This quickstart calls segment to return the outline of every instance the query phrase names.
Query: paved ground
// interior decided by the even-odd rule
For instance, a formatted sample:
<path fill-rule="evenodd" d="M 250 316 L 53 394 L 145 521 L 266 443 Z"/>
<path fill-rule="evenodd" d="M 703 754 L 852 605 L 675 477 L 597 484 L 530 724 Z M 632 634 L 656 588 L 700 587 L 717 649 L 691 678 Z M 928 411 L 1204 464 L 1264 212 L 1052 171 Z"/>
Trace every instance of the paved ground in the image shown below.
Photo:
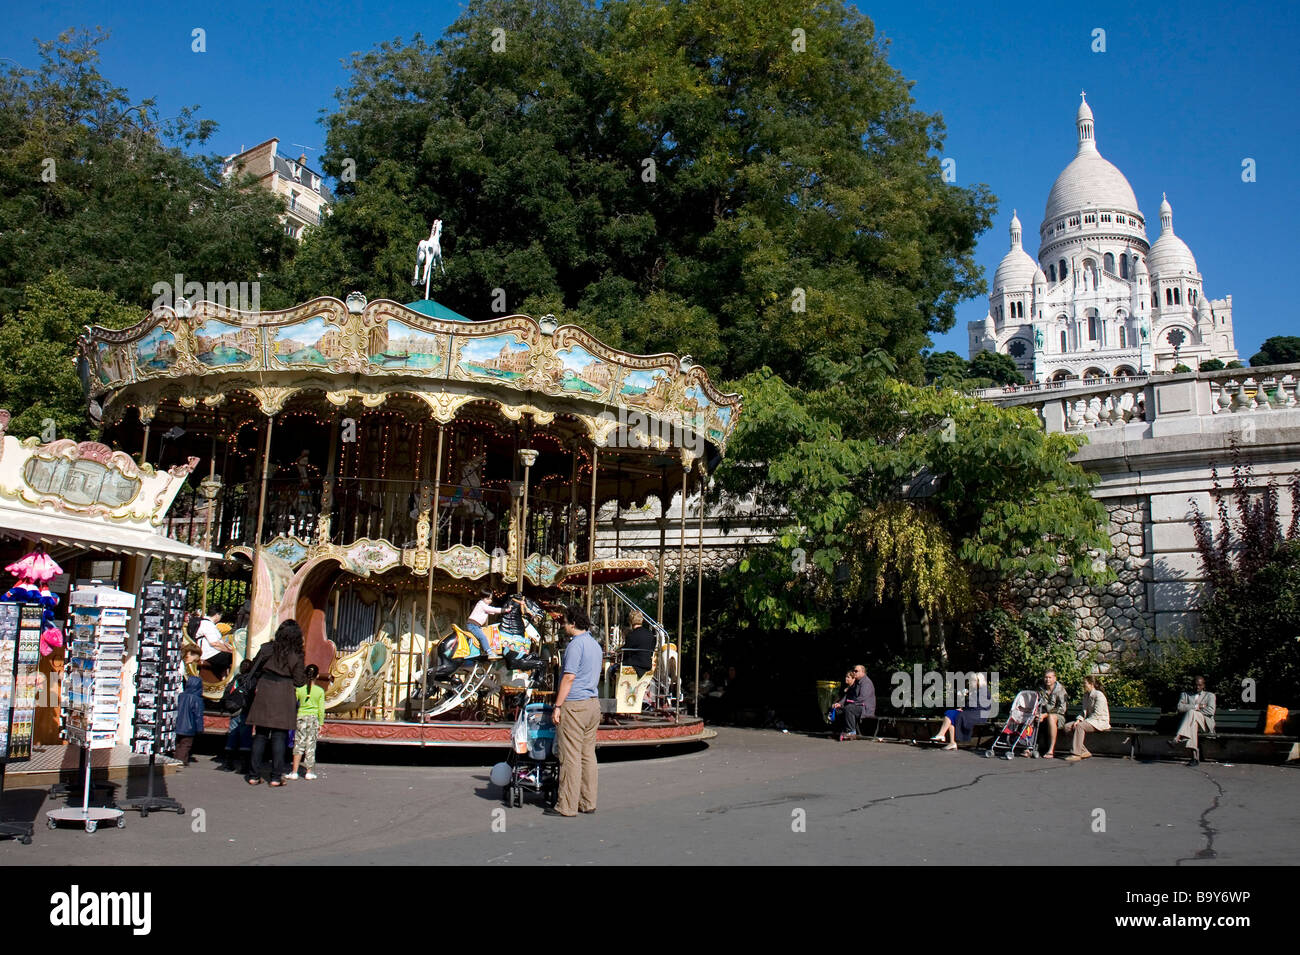
<path fill-rule="evenodd" d="M 851 852 L 861 864 L 1012 864 L 1032 860 L 1065 864 L 1187 865 L 1294 864 L 1300 845 L 1300 769 L 1254 765 L 1143 763 L 1101 757 L 1079 763 L 1018 759 L 1013 762 L 887 743 L 845 743 L 768 731 L 721 728 L 712 744 L 681 755 L 633 759 L 602 756 L 599 813 L 571 819 L 544 816 L 536 804 L 505 811 L 487 775 L 494 756 L 428 754 L 404 765 L 379 765 L 392 751 L 363 756 L 368 762 L 322 763 L 318 781 L 253 787 L 203 761 L 168 779 L 168 789 L 190 810 L 203 809 L 204 832 L 191 815 L 128 813 L 126 830 L 50 832 L 43 826 L 44 789 L 5 792 L 5 816 L 38 819 L 33 846 L 0 841 L 0 864 L 436 864 L 532 863 L 603 864 L 827 864 Z M 335 746 L 330 758 L 356 760 L 359 750 Z"/>

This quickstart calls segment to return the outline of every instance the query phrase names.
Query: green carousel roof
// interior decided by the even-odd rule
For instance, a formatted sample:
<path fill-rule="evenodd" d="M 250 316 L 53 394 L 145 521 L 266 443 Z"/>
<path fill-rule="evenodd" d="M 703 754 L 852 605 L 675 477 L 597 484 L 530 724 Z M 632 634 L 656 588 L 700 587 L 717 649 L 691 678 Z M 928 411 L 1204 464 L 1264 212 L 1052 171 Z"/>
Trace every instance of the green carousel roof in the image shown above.
<path fill-rule="evenodd" d="M 419 300 L 414 302 L 407 303 L 405 307 L 411 310 L 430 317 L 443 320 L 470 323 L 472 320 L 432 300 Z"/>

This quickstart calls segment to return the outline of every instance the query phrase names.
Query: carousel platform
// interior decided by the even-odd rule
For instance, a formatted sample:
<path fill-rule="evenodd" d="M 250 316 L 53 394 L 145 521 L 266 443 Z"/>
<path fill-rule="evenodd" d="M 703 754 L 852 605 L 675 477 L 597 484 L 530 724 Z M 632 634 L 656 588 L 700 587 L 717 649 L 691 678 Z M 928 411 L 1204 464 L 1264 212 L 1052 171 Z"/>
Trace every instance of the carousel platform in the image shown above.
<path fill-rule="evenodd" d="M 395 721 L 327 719 L 318 737 L 321 742 L 429 747 L 496 748 L 509 746 L 513 722 L 429 721 L 424 723 Z M 623 717 L 617 722 L 604 723 L 598 728 L 597 747 L 640 746 L 662 746 L 698 743 L 712 738 L 715 734 L 700 718 L 684 717 L 679 720 L 644 716 L 639 718 Z M 229 718 L 208 713 L 205 718 L 205 735 L 226 735 Z"/>

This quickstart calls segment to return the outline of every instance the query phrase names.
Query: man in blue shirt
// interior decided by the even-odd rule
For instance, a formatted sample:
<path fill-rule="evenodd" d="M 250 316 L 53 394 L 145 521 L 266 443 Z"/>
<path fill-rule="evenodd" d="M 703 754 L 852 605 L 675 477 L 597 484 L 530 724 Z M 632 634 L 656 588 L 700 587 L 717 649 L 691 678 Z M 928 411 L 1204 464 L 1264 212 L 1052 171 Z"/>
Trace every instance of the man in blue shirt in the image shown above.
<path fill-rule="evenodd" d="M 570 641 L 564 653 L 563 673 L 554 703 L 553 718 L 556 724 L 560 764 L 559 794 L 554 813 L 568 817 L 596 811 L 597 789 L 596 735 L 601 716 L 597 687 L 603 660 L 603 651 L 589 632 L 590 620 L 581 607 L 568 607 L 565 613 L 563 628 Z"/>

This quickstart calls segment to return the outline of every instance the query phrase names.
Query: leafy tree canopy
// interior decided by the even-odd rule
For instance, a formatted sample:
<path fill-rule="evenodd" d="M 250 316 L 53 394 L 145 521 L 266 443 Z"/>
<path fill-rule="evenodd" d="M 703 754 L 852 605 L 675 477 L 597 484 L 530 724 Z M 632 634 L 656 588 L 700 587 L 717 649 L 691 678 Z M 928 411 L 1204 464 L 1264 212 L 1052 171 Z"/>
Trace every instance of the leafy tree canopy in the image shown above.
<path fill-rule="evenodd" d="M 125 328 L 139 321 L 144 314 L 140 308 L 126 305 L 108 293 L 76 287 L 65 274 L 56 272 L 25 288 L 25 301 L 14 316 L 0 325 L 0 355 L 6 356 L 0 364 L 0 406 L 13 414 L 8 432 L 20 438 L 43 434 L 47 418 L 54 423 L 54 437 L 79 440 L 92 436 L 93 430 L 87 422 L 85 396 L 76 363 L 75 341 L 87 325 L 96 324 L 109 328 Z"/>
<path fill-rule="evenodd" d="M 970 376 L 969 362 L 954 351 L 946 351 L 923 355 L 924 377 L 926 383 L 956 388 Z"/>
<path fill-rule="evenodd" d="M 750 602 L 762 627 L 813 630 L 825 628 L 834 587 L 842 587 L 844 600 L 860 609 L 878 605 L 887 592 L 930 612 L 944 614 L 966 609 L 973 572 L 984 569 L 1003 576 L 1052 574 L 1063 560 L 1076 575 L 1091 580 L 1106 579 L 1093 551 L 1109 551 L 1106 510 L 1088 494 L 1095 479 L 1068 459 L 1080 444 L 1077 437 L 1045 433 L 1031 409 L 998 407 L 948 390 L 919 388 L 873 373 L 865 358 L 821 369 L 822 379 L 809 389 L 790 386 L 765 368 L 738 383 L 748 405 L 716 476 L 721 489 L 734 495 L 752 494 L 780 540 L 751 554 L 746 564 Z M 800 575 L 793 548 L 802 548 L 809 575 Z"/>
<path fill-rule="evenodd" d="M 1260 366 L 1300 362 L 1300 336 L 1274 336 L 1265 340 L 1257 353 L 1250 358 L 1250 366 Z"/>
<path fill-rule="evenodd" d="M 988 351 L 980 351 L 970 362 L 970 377 L 991 379 L 995 383 L 1004 385 L 1013 384 L 1022 384 L 1026 381 L 1010 355 Z"/>
<path fill-rule="evenodd" d="M 433 285 L 437 300 L 472 317 L 489 317 L 499 288 L 507 311 L 551 312 L 629 350 L 687 352 L 729 377 L 767 366 L 791 380 L 803 380 L 808 361 L 886 349 L 905 377 L 921 380 L 919 353 L 931 334 L 952 328 L 956 303 L 985 290 L 973 257 L 975 237 L 988 226 L 995 205 L 984 186 L 959 187 L 942 181 L 942 120 L 915 108 L 906 81 L 891 65 L 870 21 L 840 0 L 810 8 L 797 0 L 547 0 L 478 1 L 436 42 L 396 41 L 355 57 L 350 81 L 329 118 L 324 169 L 341 180 L 335 214 L 306 240 L 281 286 L 288 299 L 360 289 L 371 297 L 408 298 L 415 245 L 441 217 L 448 272 Z"/>
<path fill-rule="evenodd" d="M 124 302 L 150 306 L 155 283 L 173 283 L 177 272 L 199 283 L 255 281 L 260 273 L 277 267 L 291 245 L 278 220 L 283 201 L 262 190 L 242 189 L 221 180 L 219 159 L 188 156 L 184 150 L 202 145 L 215 130 L 213 121 L 197 119 L 192 107 L 169 119 L 161 119 L 152 98 L 135 102 L 98 72 L 99 49 L 107 34 L 68 31 L 55 42 L 38 43 L 40 66 L 34 70 L 0 61 L 0 314 L 11 315 L 21 304 L 23 287 L 61 269 L 75 287 L 100 289 Z"/>

